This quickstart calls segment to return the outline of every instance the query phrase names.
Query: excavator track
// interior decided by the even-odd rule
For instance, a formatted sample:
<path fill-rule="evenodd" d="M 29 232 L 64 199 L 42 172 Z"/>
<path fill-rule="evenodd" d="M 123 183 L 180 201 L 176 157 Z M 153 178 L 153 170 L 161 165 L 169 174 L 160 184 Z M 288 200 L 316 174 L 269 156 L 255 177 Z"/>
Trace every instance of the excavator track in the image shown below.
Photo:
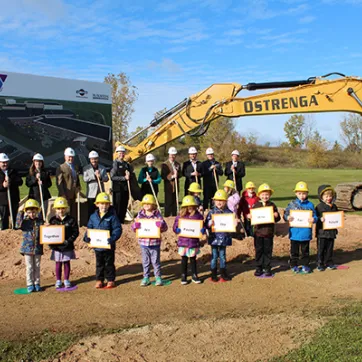
<path fill-rule="evenodd" d="M 350 211 L 362 210 L 362 181 L 360 182 L 356 182 L 344 183 L 337 185 L 335 189 L 337 196 L 335 203 L 339 210 Z"/>

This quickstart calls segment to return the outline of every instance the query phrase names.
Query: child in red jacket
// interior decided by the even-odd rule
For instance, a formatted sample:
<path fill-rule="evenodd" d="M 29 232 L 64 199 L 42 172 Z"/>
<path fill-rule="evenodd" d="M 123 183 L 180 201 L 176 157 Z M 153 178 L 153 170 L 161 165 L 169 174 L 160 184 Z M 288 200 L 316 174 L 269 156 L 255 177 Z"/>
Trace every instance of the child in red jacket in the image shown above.
<path fill-rule="evenodd" d="M 256 194 L 255 190 L 256 188 L 254 183 L 250 181 L 248 182 L 247 182 L 245 190 L 242 194 L 237 213 L 238 218 L 241 218 L 241 214 L 243 214 L 244 225 L 247 236 L 253 236 L 253 229 L 251 225 L 250 218 L 246 217 L 250 214 L 250 210 L 253 206 L 255 204 L 259 201 L 259 197 Z"/>

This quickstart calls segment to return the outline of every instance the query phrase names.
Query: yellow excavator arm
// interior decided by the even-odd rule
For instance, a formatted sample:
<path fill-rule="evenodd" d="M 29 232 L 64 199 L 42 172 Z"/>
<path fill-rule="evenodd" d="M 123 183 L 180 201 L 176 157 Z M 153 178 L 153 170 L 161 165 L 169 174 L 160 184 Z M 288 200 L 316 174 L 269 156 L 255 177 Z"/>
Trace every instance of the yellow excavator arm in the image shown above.
<path fill-rule="evenodd" d="M 297 113 L 335 112 L 353 112 L 362 114 L 362 79 L 355 77 L 347 77 L 339 73 L 332 73 L 322 77 L 313 77 L 306 80 L 281 82 L 261 83 L 250 83 L 244 86 L 235 83 L 225 84 L 215 84 L 183 101 L 171 109 L 167 111 L 160 117 L 153 120 L 149 126 L 123 143 L 116 143 L 122 145 L 127 149 L 129 157 L 132 161 L 184 135 L 200 136 L 206 132 L 211 121 L 221 117 L 236 117 L 260 115 L 271 115 Z M 244 98 L 235 97 L 242 90 L 275 89 L 284 88 L 279 90 Z M 155 128 L 143 141 L 133 147 L 129 144 L 142 132 L 149 132 L 151 128 Z M 330 81 L 325 79 L 332 74 L 336 74 L 341 77 Z"/>

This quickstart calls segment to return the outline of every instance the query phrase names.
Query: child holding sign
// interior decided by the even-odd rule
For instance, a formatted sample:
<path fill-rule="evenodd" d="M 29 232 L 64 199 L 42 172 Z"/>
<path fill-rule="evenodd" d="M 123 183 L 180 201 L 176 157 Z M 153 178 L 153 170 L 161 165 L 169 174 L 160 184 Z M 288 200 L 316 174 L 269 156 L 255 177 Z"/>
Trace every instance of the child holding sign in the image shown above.
<path fill-rule="evenodd" d="M 79 228 L 76 221 L 68 212 L 68 201 L 63 197 L 57 197 L 54 202 L 53 207 L 55 210 L 55 216 L 49 220 L 50 225 L 64 225 L 64 234 L 65 236 L 63 244 L 49 244 L 50 248 L 52 251 L 51 260 L 55 261 L 55 269 L 56 279 L 55 288 L 62 288 L 62 270 L 64 267 L 64 284 L 65 288 L 71 288 L 70 275 L 70 260 L 75 259 L 74 242 L 79 234 Z"/>
<path fill-rule="evenodd" d="M 195 220 L 201 221 L 200 224 L 201 227 L 200 232 L 205 235 L 206 231 L 203 227 L 203 217 L 198 210 L 198 204 L 193 196 L 190 195 L 183 198 L 180 213 L 180 215 L 176 217 L 173 227 L 174 232 L 179 235 L 177 242 L 179 255 L 182 257 L 181 268 L 181 285 L 188 285 L 187 276 L 187 270 L 188 258 L 190 258 L 191 269 L 192 273 L 192 282 L 200 285 L 201 281 L 198 276 L 197 271 L 196 257 L 200 250 L 200 235 L 191 237 L 191 233 L 195 230 L 183 230 L 180 228 L 182 220 Z"/>
<path fill-rule="evenodd" d="M 311 271 L 309 266 L 310 260 L 309 252 L 310 242 L 312 238 L 312 227 L 295 227 L 289 226 L 289 236 L 291 244 L 290 255 L 290 264 L 291 270 L 295 273 L 309 274 Z M 290 202 L 285 210 L 284 217 L 285 221 L 293 222 L 294 218 L 291 214 L 291 210 L 300 210 L 311 211 L 311 217 L 309 217 L 308 222 L 312 224 L 316 222 L 317 220 L 316 212 L 313 204 L 308 199 L 308 192 L 309 192 L 307 183 L 301 181 L 296 184 L 294 191 L 296 195 L 296 199 Z M 301 268 L 298 267 L 299 256 L 301 252 Z"/>
<path fill-rule="evenodd" d="M 218 282 L 217 273 L 217 265 L 218 259 L 220 264 L 220 281 L 222 282 L 231 280 L 226 271 L 226 247 L 232 245 L 232 235 L 235 230 L 235 220 L 234 225 L 230 225 L 230 231 L 233 227 L 234 230 L 227 232 L 215 232 L 213 229 L 215 222 L 212 217 L 217 214 L 229 214 L 233 215 L 232 211 L 227 208 L 227 203 L 228 197 L 227 193 L 223 190 L 217 190 L 213 198 L 214 202 L 214 206 L 209 212 L 206 218 L 205 222 L 205 226 L 210 232 L 208 240 L 208 244 L 211 245 L 212 250 L 211 271 L 211 280 L 214 282 Z"/>
<path fill-rule="evenodd" d="M 267 278 L 272 276 L 271 267 L 271 263 L 273 247 L 273 241 L 275 230 L 275 223 L 280 221 L 281 217 L 275 204 L 269 200 L 274 191 L 269 185 L 265 183 L 259 186 L 257 195 L 260 200 L 253 205 L 252 210 L 267 207 L 271 207 L 272 216 L 271 219 L 275 219 L 264 223 L 257 224 L 250 213 L 248 216 L 254 225 L 254 240 L 255 252 L 256 270 L 254 275 L 258 277 L 264 274 Z"/>
<path fill-rule="evenodd" d="M 334 189 L 329 185 L 321 185 L 318 189 L 319 198 L 321 202 L 316 206 L 316 212 L 318 219 L 316 226 L 316 233 L 318 249 L 318 261 L 317 271 L 323 271 L 327 268 L 328 269 L 333 270 L 337 269 L 333 262 L 333 256 L 334 240 L 336 239 L 338 231 L 337 229 L 323 229 L 323 223 L 325 220 L 322 213 L 329 212 L 338 212 L 338 207 L 334 204 L 334 200 L 336 195 Z"/>
<path fill-rule="evenodd" d="M 16 219 L 16 228 L 22 230 L 23 236 L 23 240 L 20 249 L 20 253 L 25 257 L 26 269 L 27 289 L 29 293 L 36 291 L 39 292 L 42 290 L 40 284 L 40 267 L 41 255 L 43 255 L 43 245 L 40 244 L 39 233 L 40 226 L 44 223 L 41 217 L 39 203 L 33 199 L 28 199 L 25 204 L 24 208 L 24 212 L 19 212 Z"/>
<path fill-rule="evenodd" d="M 115 279 L 116 275 L 115 264 L 115 254 L 116 242 L 120 237 L 122 233 L 122 229 L 120 221 L 114 209 L 110 204 L 110 198 L 108 194 L 104 192 L 97 194 L 95 203 L 98 209 L 91 215 L 87 225 L 88 230 L 93 229 L 96 231 L 108 231 L 109 236 L 105 242 L 105 247 L 97 246 L 99 247 L 94 247 L 96 258 L 96 288 L 100 289 L 104 287 L 104 280 L 107 279 L 107 283 L 106 288 L 110 289 L 115 287 Z M 84 236 L 84 241 L 92 247 L 92 240 L 88 235 L 88 231 Z"/>
<path fill-rule="evenodd" d="M 163 286 L 163 281 L 161 275 L 160 250 L 161 240 L 159 236 L 152 235 L 148 236 L 144 235 L 142 237 L 138 236 L 138 241 L 140 245 L 142 254 L 143 278 L 140 285 L 143 287 L 151 284 L 150 279 L 150 266 L 153 266 L 155 278 L 155 286 Z M 137 234 L 152 232 L 152 230 L 147 230 L 143 227 L 147 223 L 141 220 L 155 220 L 154 224 L 157 228 L 156 232 L 158 233 L 167 231 L 168 227 L 157 207 L 157 202 L 153 195 L 147 193 L 143 198 L 141 203 L 143 207 L 136 217 L 135 221 L 132 225 L 132 229 L 139 232 Z"/>

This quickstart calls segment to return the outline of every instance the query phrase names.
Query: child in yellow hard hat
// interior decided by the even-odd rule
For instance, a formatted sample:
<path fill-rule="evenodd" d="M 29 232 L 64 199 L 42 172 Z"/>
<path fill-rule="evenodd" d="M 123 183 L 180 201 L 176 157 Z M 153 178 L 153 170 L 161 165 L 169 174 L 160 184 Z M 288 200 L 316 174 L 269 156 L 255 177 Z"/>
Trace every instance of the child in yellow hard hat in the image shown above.
<path fill-rule="evenodd" d="M 271 264 L 273 246 L 273 242 L 275 230 L 275 223 L 280 221 L 281 217 L 276 206 L 270 199 L 274 191 L 268 184 L 265 183 L 259 186 L 257 195 L 261 201 L 256 202 L 252 207 L 254 209 L 266 207 L 272 207 L 274 219 L 274 223 L 262 224 L 258 224 L 254 225 L 254 240 L 255 252 L 256 270 L 254 274 L 255 276 L 260 277 L 264 275 L 266 277 L 272 277 Z M 248 214 L 248 218 L 251 219 L 251 214 Z"/>
<path fill-rule="evenodd" d="M 217 264 L 219 259 L 220 269 L 220 281 L 230 281 L 231 279 L 228 275 L 226 271 L 226 247 L 232 245 L 232 232 L 214 232 L 212 228 L 214 224 L 212 217 L 212 215 L 217 214 L 232 214 L 232 212 L 227 206 L 228 194 L 223 190 L 217 190 L 213 198 L 214 203 L 214 207 L 210 210 L 206 218 L 205 223 L 205 227 L 209 229 L 209 233 L 208 244 L 211 245 L 212 250 L 211 271 L 211 279 L 214 283 L 218 281 L 217 274 Z"/>
<path fill-rule="evenodd" d="M 39 214 L 40 208 L 39 203 L 33 199 L 28 199 L 25 204 L 24 211 L 19 212 L 16 219 L 16 228 L 22 230 L 23 238 L 20 249 L 20 253 L 25 257 L 26 270 L 27 288 L 28 294 L 35 291 L 39 293 L 42 289 L 40 285 L 40 269 L 41 255 L 43 255 L 43 246 L 40 242 L 39 237 L 39 232 L 40 226 L 44 224 L 40 212 Z"/>
<path fill-rule="evenodd" d="M 223 186 L 224 191 L 228 194 L 227 206 L 229 210 L 230 210 L 237 215 L 237 211 L 240 200 L 240 196 L 235 187 L 234 181 L 230 180 L 226 180 Z"/>
<path fill-rule="evenodd" d="M 192 184 L 191 182 L 189 189 L 188 187 L 189 195 L 191 195 L 194 197 L 197 204 L 197 209 L 202 215 L 204 214 L 204 210 L 203 206 L 201 202 L 200 196 L 203 191 L 200 186 L 197 182 L 193 182 Z"/>
<path fill-rule="evenodd" d="M 54 202 L 53 207 L 55 211 L 55 216 L 50 219 L 49 224 L 52 225 L 64 225 L 65 238 L 63 244 L 51 244 L 50 248 L 52 251 L 51 260 L 55 261 L 55 269 L 56 279 L 55 288 L 62 288 L 62 269 L 64 269 L 64 284 L 65 288 L 71 288 L 70 275 L 71 268 L 70 263 L 71 260 L 76 258 L 74 248 L 74 242 L 77 238 L 79 234 L 79 228 L 77 222 L 69 213 L 69 205 L 67 201 L 64 197 L 57 197 Z"/>
<path fill-rule="evenodd" d="M 240 200 L 237 212 L 238 217 L 241 219 L 241 215 L 243 215 L 243 219 L 246 232 L 247 236 L 253 236 L 253 229 L 251 225 L 250 218 L 250 210 L 253 206 L 255 204 L 259 201 L 259 197 L 257 196 L 255 191 L 256 189 L 255 185 L 251 180 L 245 184 L 245 189 Z"/>
<path fill-rule="evenodd" d="M 153 266 L 155 278 L 155 286 L 161 286 L 164 284 L 162 278 L 161 273 L 160 252 L 161 238 L 157 237 L 151 238 L 138 238 L 138 242 L 141 248 L 142 256 L 143 274 L 143 278 L 140 285 L 143 287 L 150 285 L 150 266 Z M 143 220 L 154 220 L 157 227 L 163 232 L 167 231 L 168 227 L 157 207 L 157 203 L 155 197 L 150 194 L 146 194 L 142 200 L 142 209 L 138 214 L 131 228 L 135 231 L 141 228 Z"/>
<path fill-rule="evenodd" d="M 307 274 L 311 272 L 310 265 L 309 267 L 310 259 L 309 250 L 312 237 L 312 227 L 289 227 L 289 236 L 291 244 L 290 255 L 290 264 L 291 270 L 295 273 Z M 304 210 L 311 211 L 312 215 L 307 221 L 312 224 L 317 222 L 316 212 L 313 203 L 308 200 L 308 194 L 309 192 L 307 182 L 301 181 L 295 185 L 294 192 L 297 198 L 290 202 L 285 210 L 284 220 L 291 222 L 295 219 L 290 214 L 290 210 Z M 301 267 L 298 266 L 300 253 L 301 255 Z"/>
<path fill-rule="evenodd" d="M 187 270 L 188 258 L 190 258 L 191 269 L 192 273 L 192 282 L 198 284 L 202 283 L 198 275 L 197 270 L 196 257 L 199 252 L 200 246 L 202 246 L 200 238 L 182 236 L 178 236 L 177 244 L 178 246 L 178 254 L 182 257 L 181 268 L 181 285 L 188 285 L 187 276 Z M 192 195 L 188 195 L 183 198 L 180 213 L 176 218 L 173 226 L 173 230 L 177 235 L 181 233 L 181 229 L 179 227 L 180 219 L 197 220 L 203 221 L 203 216 L 198 210 L 198 205 L 195 199 Z M 205 234 L 206 232 L 205 228 L 202 228 L 200 233 Z"/>
<path fill-rule="evenodd" d="M 110 197 L 107 193 L 103 192 L 97 195 L 95 203 L 98 209 L 90 216 L 87 226 L 87 229 L 96 229 L 109 231 L 109 237 L 107 241 L 109 248 L 94 248 L 96 259 L 96 283 L 95 287 L 98 289 L 104 288 L 115 288 L 115 282 L 116 273 L 115 266 L 115 252 L 117 240 L 121 237 L 122 229 L 120 221 L 114 209 L 111 205 Z M 91 244 L 91 240 L 86 232 L 84 236 L 84 241 Z M 103 284 L 106 278 L 107 284 Z"/>

